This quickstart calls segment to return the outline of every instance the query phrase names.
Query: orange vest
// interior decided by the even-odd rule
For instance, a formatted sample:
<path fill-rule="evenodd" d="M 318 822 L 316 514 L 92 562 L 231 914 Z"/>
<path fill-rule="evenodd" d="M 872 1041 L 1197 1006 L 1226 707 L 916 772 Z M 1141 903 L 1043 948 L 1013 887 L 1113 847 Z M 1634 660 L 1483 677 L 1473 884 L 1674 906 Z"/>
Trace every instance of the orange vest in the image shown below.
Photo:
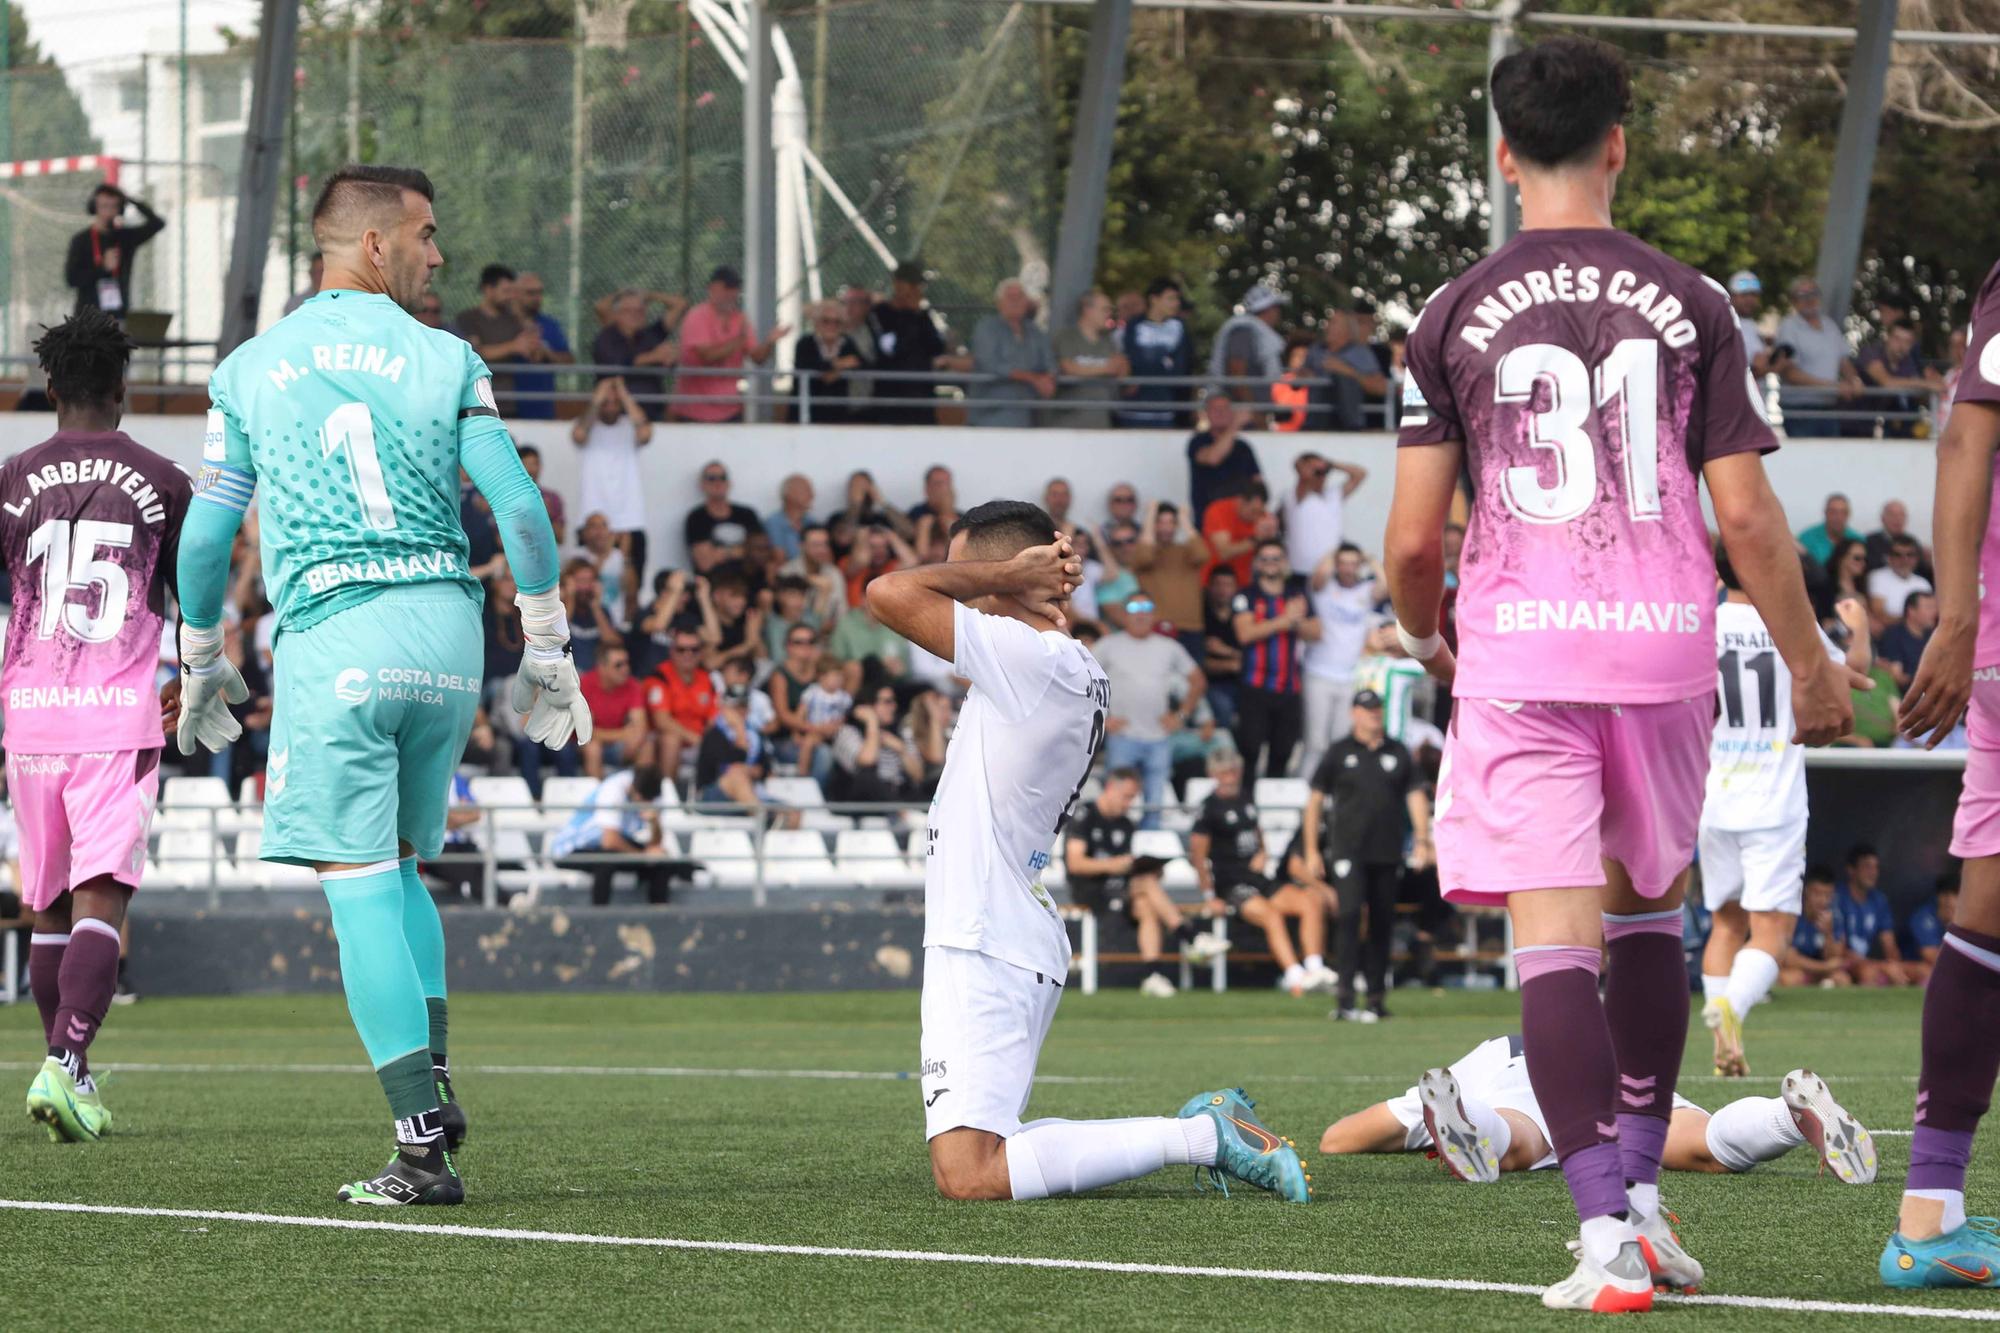
<path fill-rule="evenodd" d="M 1275 417 L 1271 429 L 1282 432 L 1299 432 L 1305 427 L 1310 390 L 1309 385 L 1297 378 L 1293 372 L 1288 372 L 1271 386 L 1272 401 L 1288 409 Z"/>

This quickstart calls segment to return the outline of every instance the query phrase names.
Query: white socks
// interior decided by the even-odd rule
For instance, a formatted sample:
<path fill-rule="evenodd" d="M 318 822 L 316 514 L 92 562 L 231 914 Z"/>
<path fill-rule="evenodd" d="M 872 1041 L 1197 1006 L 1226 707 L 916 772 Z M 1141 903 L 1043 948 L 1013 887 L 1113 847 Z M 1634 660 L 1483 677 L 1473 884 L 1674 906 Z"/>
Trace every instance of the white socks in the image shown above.
<path fill-rule="evenodd" d="M 1656 1181 L 1652 1183 L 1629 1183 L 1626 1188 L 1629 1209 L 1635 1224 L 1642 1218 L 1656 1215 L 1659 1210 L 1659 1189 Z"/>
<path fill-rule="evenodd" d="M 1309 972 L 1324 970 L 1324 955 L 1316 954 L 1305 956 L 1303 963 L 1304 968 Z"/>
<path fill-rule="evenodd" d="M 1716 1160 L 1732 1172 L 1748 1171 L 1759 1163 L 1776 1159 L 1805 1141 L 1783 1100 L 1775 1097 L 1751 1097 L 1729 1103 L 1714 1113 L 1706 1129 L 1707 1146 Z"/>
<path fill-rule="evenodd" d="M 1704 1001 L 1711 1001 L 1727 997 L 1730 980 L 1729 976 L 1715 976 L 1704 973 L 1702 977 L 1702 988 Z"/>
<path fill-rule="evenodd" d="M 1958 1190 L 1908 1190 L 1905 1195 L 1942 1203 L 1944 1209 L 1940 1224 L 1940 1233 L 1949 1233 L 1966 1225 L 1966 1217 L 1963 1192 Z"/>
<path fill-rule="evenodd" d="M 1616 1257 L 1622 1244 L 1638 1239 L 1633 1221 L 1607 1215 L 1583 1220 L 1580 1229 L 1581 1242 L 1585 1256 L 1600 1265 L 1607 1264 Z"/>
<path fill-rule="evenodd" d="M 1727 997 L 1738 1018 L 1743 1019 L 1752 1008 L 1767 998 L 1779 975 L 1779 962 L 1771 954 L 1753 947 L 1744 947 L 1735 957 L 1727 984 Z M 1708 979 L 1704 977 L 1705 994 Z"/>
<path fill-rule="evenodd" d="M 1018 1201 L 1086 1191 L 1144 1176 L 1172 1164 L 1212 1165 L 1216 1154 L 1216 1129 L 1209 1117 L 1199 1116 L 1186 1119 L 1156 1117 L 1091 1121 L 1043 1119 L 1032 1122 L 1004 1142 L 1013 1199 Z"/>

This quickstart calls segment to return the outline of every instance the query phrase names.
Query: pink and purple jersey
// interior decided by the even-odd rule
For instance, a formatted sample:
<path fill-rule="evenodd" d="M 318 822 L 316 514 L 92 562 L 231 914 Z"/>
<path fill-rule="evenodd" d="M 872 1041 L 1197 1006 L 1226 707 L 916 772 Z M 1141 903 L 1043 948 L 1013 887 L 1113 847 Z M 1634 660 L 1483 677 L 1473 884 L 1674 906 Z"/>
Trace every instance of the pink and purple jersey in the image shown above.
<path fill-rule="evenodd" d="M 1721 286 L 1625 233 L 1609 229 L 1537 229 L 1524 232 L 1430 297 L 1408 340 L 1400 446 L 1462 443 L 1473 496 L 1456 604 L 1459 645 L 1456 692 L 1460 697 L 1542 702 L 1663 703 L 1713 692 L 1715 571 L 1699 494 L 1699 472 L 1708 459 L 1777 447 L 1749 371 L 1740 330 Z"/>
<path fill-rule="evenodd" d="M 0 686 L 8 751 L 23 754 L 75 754 L 159 748 L 165 742 L 155 681 L 167 597 L 176 563 L 178 536 L 191 498 L 192 481 L 169 461 L 118 432 L 62 432 L 0 465 L 0 546 L 14 590 Z"/>
<path fill-rule="evenodd" d="M 1974 305 L 1965 358 L 1952 400 L 1954 404 L 1976 402 L 2000 407 L 2000 264 L 1996 264 L 1985 280 Z M 1995 468 L 1993 504 L 1980 556 L 1980 608 L 1974 660 L 1975 669 L 2000 665 L 2000 534 L 2000 480 L 2000 468 Z"/>

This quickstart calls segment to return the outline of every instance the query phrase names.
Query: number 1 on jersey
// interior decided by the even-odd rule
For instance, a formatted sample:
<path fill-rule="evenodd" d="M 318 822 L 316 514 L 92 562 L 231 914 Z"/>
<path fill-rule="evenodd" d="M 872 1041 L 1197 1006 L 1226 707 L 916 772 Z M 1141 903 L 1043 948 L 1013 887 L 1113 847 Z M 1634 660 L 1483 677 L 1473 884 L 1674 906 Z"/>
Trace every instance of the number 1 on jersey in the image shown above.
<path fill-rule="evenodd" d="M 1525 344 L 1505 353 L 1496 368 L 1495 399 L 1503 403 L 1532 404 L 1539 386 L 1546 386 L 1547 407 L 1532 413 L 1531 445 L 1552 452 L 1556 485 L 1544 487 L 1534 464 L 1509 467 L 1499 488 L 1510 511 L 1525 521 L 1543 524 L 1564 524 L 1584 515 L 1597 497 L 1596 449 L 1584 426 L 1592 410 L 1612 405 L 1625 473 L 1625 493 L 1631 518 L 1641 521 L 1660 519 L 1662 511 L 1659 483 L 1658 342 L 1649 338 L 1621 340 L 1593 374 L 1575 353 L 1553 344 Z"/>
<path fill-rule="evenodd" d="M 388 493 L 378 453 L 372 416 L 366 404 L 356 402 L 341 405 L 329 415 L 321 433 L 322 456 L 327 459 L 340 452 L 345 452 L 350 475 L 360 500 L 364 521 L 369 528 L 378 531 L 392 531 L 398 526 L 393 505 Z"/>

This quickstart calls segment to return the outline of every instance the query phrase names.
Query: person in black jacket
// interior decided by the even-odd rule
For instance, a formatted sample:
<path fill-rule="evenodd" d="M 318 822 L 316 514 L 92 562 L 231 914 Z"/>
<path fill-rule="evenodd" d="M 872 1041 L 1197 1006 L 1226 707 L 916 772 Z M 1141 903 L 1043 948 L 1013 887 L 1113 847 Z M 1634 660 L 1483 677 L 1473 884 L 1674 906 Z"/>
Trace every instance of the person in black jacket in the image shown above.
<path fill-rule="evenodd" d="M 75 313 L 97 308 L 121 318 L 130 308 L 130 280 L 136 249 L 164 229 L 167 223 L 146 204 L 129 196 L 113 184 L 102 183 L 91 194 L 88 207 L 92 223 L 72 236 L 65 265 L 65 282 L 76 291 Z M 119 226 L 119 220 L 128 205 L 136 209 L 144 219 L 136 226 Z"/>
<path fill-rule="evenodd" d="M 806 382 L 808 378 L 812 422 L 844 422 L 850 419 L 848 400 L 851 384 L 844 372 L 862 367 L 864 362 L 852 337 L 844 331 L 844 317 L 839 303 L 825 300 L 814 307 L 809 328 L 796 340 L 794 356 L 795 377 L 802 398 L 807 395 Z"/>

